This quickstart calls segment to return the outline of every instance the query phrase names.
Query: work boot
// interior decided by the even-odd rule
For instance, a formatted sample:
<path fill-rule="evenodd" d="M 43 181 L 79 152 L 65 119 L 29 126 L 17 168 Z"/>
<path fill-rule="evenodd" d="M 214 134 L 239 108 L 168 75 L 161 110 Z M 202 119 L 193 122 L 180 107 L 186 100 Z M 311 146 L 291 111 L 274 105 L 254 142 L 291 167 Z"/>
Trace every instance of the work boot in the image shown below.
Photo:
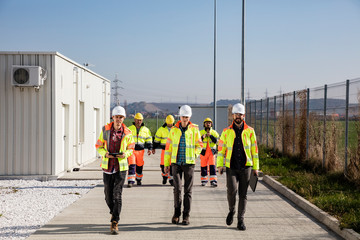
<path fill-rule="evenodd" d="M 162 185 L 163 184 L 164 186 L 167 182 L 167 177 L 163 177 Z"/>
<path fill-rule="evenodd" d="M 227 216 L 226 221 L 226 223 L 229 227 L 233 222 L 233 217 L 235 213 L 235 211 L 230 211 Z"/>
<path fill-rule="evenodd" d="M 237 229 L 243 231 L 247 230 L 246 229 L 246 227 L 243 221 L 239 221 L 237 225 Z"/>
<path fill-rule="evenodd" d="M 182 225 L 189 225 L 190 224 L 189 219 L 189 214 L 183 214 L 183 218 Z"/>
<path fill-rule="evenodd" d="M 112 235 L 113 234 L 118 234 L 118 222 L 116 221 L 112 221 L 110 229 Z"/>
<path fill-rule="evenodd" d="M 137 180 L 139 179 L 135 180 L 137 181 L 137 185 L 142 185 L 141 180 Z"/>
<path fill-rule="evenodd" d="M 211 186 L 213 187 L 217 187 L 217 182 L 211 182 Z"/>
<path fill-rule="evenodd" d="M 207 182 L 202 181 L 201 184 L 201 186 L 206 186 Z"/>
<path fill-rule="evenodd" d="M 172 218 L 172 223 L 174 224 L 178 224 L 180 219 L 181 212 L 181 208 L 175 208 L 173 217 Z"/>
<path fill-rule="evenodd" d="M 169 180 L 170 185 L 173 186 L 174 186 L 173 180 L 171 180 L 173 179 Z"/>
<path fill-rule="evenodd" d="M 128 182 L 128 186 L 127 184 L 128 188 L 131 188 L 134 184 L 134 182 Z"/>
<path fill-rule="evenodd" d="M 179 222 L 180 217 L 179 217 L 174 214 L 172 218 L 172 223 L 174 224 L 178 224 Z"/>

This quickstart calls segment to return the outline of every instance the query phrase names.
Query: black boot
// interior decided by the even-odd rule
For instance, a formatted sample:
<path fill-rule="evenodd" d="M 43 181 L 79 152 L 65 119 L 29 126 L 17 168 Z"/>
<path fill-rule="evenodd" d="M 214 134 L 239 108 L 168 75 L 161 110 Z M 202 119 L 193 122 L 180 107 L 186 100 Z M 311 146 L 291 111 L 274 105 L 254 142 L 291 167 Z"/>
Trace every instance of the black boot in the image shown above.
<path fill-rule="evenodd" d="M 233 222 L 233 217 L 235 213 L 235 211 L 230 211 L 227 216 L 226 221 L 226 223 L 229 227 Z"/>
<path fill-rule="evenodd" d="M 246 229 L 246 227 L 243 221 L 239 221 L 237 225 L 237 229 L 243 231 L 247 230 Z"/>
<path fill-rule="evenodd" d="M 164 186 L 167 182 L 167 177 L 163 176 L 163 180 L 162 183 Z"/>

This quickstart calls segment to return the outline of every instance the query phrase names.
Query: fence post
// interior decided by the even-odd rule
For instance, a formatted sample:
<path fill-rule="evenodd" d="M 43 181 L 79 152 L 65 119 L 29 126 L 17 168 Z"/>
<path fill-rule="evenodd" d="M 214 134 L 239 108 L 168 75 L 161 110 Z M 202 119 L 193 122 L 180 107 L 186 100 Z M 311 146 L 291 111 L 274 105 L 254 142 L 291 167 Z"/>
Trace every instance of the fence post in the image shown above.
<path fill-rule="evenodd" d="M 349 108 L 349 82 L 351 81 L 347 80 L 346 81 L 346 100 L 345 117 L 345 162 L 344 171 L 345 177 L 347 174 L 347 167 L 348 149 L 348 124 L 349 118 L 348 114 Z"/>
<path fill-rule="evenodd" d="M 257 103 L 256 105 L 257 101 L 256 99 L 255 102 L 255 107 L 254 111 L 255 109 L 254 114 L 255 112 L 254 121 L 255 121 L 254 124 L 254 129 L 256 132 L 256 125 L 257 127 L 256 120 L 256 115 L 257 105 L 256 107 Z"/>
<path fill-rule="evenodd" d="M 309 108 L 310 94 L 310 90 L 311 89 L 307 88 L 307 104 L 306 109 L 307 107 L 306 112 L 307 116 L 306 123 L 306 156 L 305 158 L 307 161 L 308 157 L 309 141 Z"/>
<path fill-rule="evenodd" d="M 260 140 L 261 144 L 263 144 L 262 141 L 262 126 L 263 128 L 262 123 L 263 114 L 262 109 L 262 98 L 260 101 L 261 106 L 260 104 L 260 113 L 261 111 L 260 118 L 261 116 L 260 121 Z"/>
<path fill-rule="evenodd" d="M 269 129 L 268 130 L 269 126 L 269 98 L 267 98 L 267 111 L 266 116 L 267 120 L 266 127 L 266 145 L 267 149 L 269 147 L 268 145 Z"/>
<path fill-rule="evenodd" d="M 327 84 L 325 84 L 324 87 L 324 108 L 323 129 L 323 161 L 322 165 L 323 169 L 325 167 L 326 155 L 326 123 L 327 105 Z"/>
<path fill-rule="evenodd" d="M 251 110 L 252 101 L 250 102 L 249 103 L 250 107 L 249 105 L 250 111 L 249 110 L 250 113 L 250 117 L 249 122 L 250 126 L 252 124 L 252 120 L 250 119 L 252 119 L 252 115 Z"/>
<path fill-rule="evenodd" d="M 273 137 L 274 135 L 273 142 L 274 147 L 273 145 L 273 147 L 274 151 L 273 149 L 274 153 L 276 149 L 276 96 L 274 96 L 274 132 Z"/>
<path fill-rule="evenodd" d="M 285 131 L 285 94 L 283 94 L 282 99 L 283 104 L 282 109 L 283 115 L 282 134 L 282 151 L 283 155 L 285 153 L 284 148 L 285 150 L 285 142 L 284 144 L 285 139 L 284 137 Z"/>
<path fill-rule="evenodd" d="M 295 127 L 296 111 L 296 93 L 297 92 L 293 91 L 293 154 L 295 154 Z"/>

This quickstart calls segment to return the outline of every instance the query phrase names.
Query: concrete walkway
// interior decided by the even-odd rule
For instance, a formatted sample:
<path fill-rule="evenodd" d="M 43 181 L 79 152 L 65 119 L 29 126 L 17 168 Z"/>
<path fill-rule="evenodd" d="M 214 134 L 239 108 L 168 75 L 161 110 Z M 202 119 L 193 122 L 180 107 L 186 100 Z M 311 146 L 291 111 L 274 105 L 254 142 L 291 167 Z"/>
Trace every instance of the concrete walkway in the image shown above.
<path fill-rule="evenodd" d="M 170 224 L 173 211 L 173 188 L 168 184 L 163 186 L 159 166 L 161 154 L 157 153 L 149 157 L 145 157 L 145 161 L 143 185 L 130 188 L 125 187 L 123 193 L 123 207 L 119 224 L 119 235 L 110 235 L 110 215 L 104 199 L 103 185 L 98 185 L 87 194 L 64 210 L 48 223 L 27 239 L 136 239 L 198 239 L 325 239 L 340 239 L 337 235 L 268 187 L 264 182 L 260 181 L 255 194 L 249 189 L 247 210 L 245 217 L 246 231 L 237 231 L 236 226 L 237 222 L 235 217 L 233 225 L 229 227 L 225 224 L 228 208 L 226 196 L 225 175 L 217 177 L 219 185 L 216 189 L 209 186 L 200 186 L 200 166 L 197 162 L 193 192 L 192 209 L 190 215 L 190 225 L 186 226 Z M 99 160 L 78 171 L 66 174 L 61 179 L 102 179 L 102 173 L 99 167 Z"/>

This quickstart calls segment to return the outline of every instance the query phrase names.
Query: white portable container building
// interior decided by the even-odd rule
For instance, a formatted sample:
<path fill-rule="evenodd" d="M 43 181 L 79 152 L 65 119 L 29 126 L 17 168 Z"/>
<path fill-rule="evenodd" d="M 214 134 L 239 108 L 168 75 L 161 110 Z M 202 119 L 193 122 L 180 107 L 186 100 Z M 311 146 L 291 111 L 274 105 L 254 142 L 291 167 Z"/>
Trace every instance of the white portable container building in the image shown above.
<path fill-rule="evenodd" d="M 27 178 L 55 179 L 64 173 L 93 160 L 98 156 L 94 146 L 100 133 L 101 127 L 109 121 L 110 111 L 110 81 L 57 52 L 0 52 L 0 178 L 16 177 Z"/>

